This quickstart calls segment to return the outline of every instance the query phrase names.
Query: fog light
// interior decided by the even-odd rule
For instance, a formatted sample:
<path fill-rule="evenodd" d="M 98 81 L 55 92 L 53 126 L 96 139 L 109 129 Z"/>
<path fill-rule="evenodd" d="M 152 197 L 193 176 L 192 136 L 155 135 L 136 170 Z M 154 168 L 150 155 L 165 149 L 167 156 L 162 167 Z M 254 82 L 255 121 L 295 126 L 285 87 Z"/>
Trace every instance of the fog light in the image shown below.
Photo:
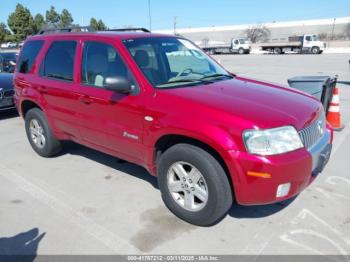
<path fill-rule="evenodd" d="M 286 183 L 284 184 L 280 184 L 277 189 L 276 196 L 277 198 L 286 196 L 286 194 L 287 196 L 290 190 L 291 184 L 292 183 Z"/>

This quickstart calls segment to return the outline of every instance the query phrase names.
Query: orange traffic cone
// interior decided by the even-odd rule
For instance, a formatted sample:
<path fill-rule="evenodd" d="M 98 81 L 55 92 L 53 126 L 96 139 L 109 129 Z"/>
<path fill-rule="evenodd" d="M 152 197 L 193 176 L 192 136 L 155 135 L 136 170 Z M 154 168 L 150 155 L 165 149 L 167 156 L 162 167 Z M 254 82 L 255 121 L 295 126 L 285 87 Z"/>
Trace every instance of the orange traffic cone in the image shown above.
<path fill-rule="evenodd" d="M 327 120 L 331 125 L 335 131 L 340 131 L 345 127 L 342 125 L 341 124 L 340 107 L 339 90 L 336 86 L 333 90 L 332 98 L 327 114 Z"/>

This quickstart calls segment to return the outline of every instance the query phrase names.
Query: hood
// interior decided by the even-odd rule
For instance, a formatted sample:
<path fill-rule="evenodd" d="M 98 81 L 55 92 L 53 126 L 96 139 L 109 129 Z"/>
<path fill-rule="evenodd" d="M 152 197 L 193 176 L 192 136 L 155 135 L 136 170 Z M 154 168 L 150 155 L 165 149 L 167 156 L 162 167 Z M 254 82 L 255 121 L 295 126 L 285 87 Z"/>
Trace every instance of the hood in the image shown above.
<path fill-rule="evenodd" d="M 7 73 L 0 73 L 0 89 L 4 90 L 13 89 L 13 74 Z"/>
<path fill-rule="evenodd" d="M 183 100 L 187 100 L 191 105 L 191 110 L 199 109 L 197 110 L 203 110 L 203 106 L 209 107 L 215 111 L 215 114 L 225 114 L 233 117 L 237 120 L 241 120 L 246 123 L 248 121 L 252 128 L 270 128 L 288 125 L 293 125 L 298 131 L 313 121 L 323 110 L 320 102 L 308 95 L 299 91 L 262 82 L 241 78 L 233 78 L 235 79 L 219 81 L 210 84 L 162 90 L 170 95 L 175 96 Z"/>

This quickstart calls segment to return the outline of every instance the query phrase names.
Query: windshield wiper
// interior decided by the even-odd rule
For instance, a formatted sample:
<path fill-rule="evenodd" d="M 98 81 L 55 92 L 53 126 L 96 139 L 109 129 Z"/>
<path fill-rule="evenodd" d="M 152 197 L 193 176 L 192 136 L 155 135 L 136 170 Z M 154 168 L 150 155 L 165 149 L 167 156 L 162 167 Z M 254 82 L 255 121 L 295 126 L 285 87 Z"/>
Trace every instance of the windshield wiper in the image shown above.
<path fill-rule="evenodd" d="M 204 76 L 201 78 L 199 79 L 201 80 L 209 78 L 225 77 L 231 78 L 232 80 L 233 76 L 226 74 L 214 73 L 216 74 L 212 74 Z"/>
<path fill-rule="evenodd" d="M 181 79 L 170 81 L 157 85 L 157 87 L 160 87 L 178 83 L 191 83 L 189 84 L 198 83 L 204 83 L 208 84 L 209 83 L 214 83 L 211 81 L 204 80 L 201 78 L 199 79 Z"/>

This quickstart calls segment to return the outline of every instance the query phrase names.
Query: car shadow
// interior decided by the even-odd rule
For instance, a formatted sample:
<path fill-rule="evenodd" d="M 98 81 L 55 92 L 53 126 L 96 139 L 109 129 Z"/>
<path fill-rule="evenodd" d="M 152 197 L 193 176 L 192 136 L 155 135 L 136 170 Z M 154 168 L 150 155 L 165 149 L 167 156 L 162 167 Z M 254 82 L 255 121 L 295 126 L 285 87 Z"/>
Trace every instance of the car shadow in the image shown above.
<path fill-rule="evenodd" d="M 135 177 L 143 180 L 151 184 L 154 188 L 159 189 L 158 185 L 157 178 L 151 175 L 147 170 L 140 166 L 135 164 L 124 161 L 115 157 L 101 152 L 72 142 L 64 142 L 63 150 L 60 154 L 67 154 L 78 155 L 99 163 L 121 172 L 126 173 Z"/>
<path fill-rule="evenodd" d="M 0 111 L 0 120 L 4 120 L 12 118 L 18 117 L 19 115 L 16 109 L 12 109 L 10 110 L 4 111 Z"/>
<path fill-rule="evenodd" d="M 64 143 L 64 148 L 60 155 L 68 154 L 77 155 L 81 156 L 109 167 L 118 171 L 126 173 L 135 177 L 143 180 L 151 184 L 154 188 L 159 190 L 157 178 L 153 176 L 146 170 L 142 167 L 132 163 L 126 162 L 115 157 L 87 147 L 77 144 L 73 142 L 68 141 Z M 296 197 L 277 203 L 267 205 L 251 206 L 245 206 L 234 203 L 228 213 L 229 216 L 240 219 L 245 218 L 260 218 L 269 216 L 282 210 L 294 201 Z M 221 219 L 215 223 L 213 224 L 217 224 Z"/>
<path fill-rule="evenodd" d="M 46 233 L 39 234 L 38 228 L 34 228 L 30 230 L 16 235 L 11 237 L 0 237 L 0 260 L 3 262 L 16 262 L 14 261 L 30 262 L 34 261 L 37 255 L 37 251 L 40 241 L 42 240 Z"/>

